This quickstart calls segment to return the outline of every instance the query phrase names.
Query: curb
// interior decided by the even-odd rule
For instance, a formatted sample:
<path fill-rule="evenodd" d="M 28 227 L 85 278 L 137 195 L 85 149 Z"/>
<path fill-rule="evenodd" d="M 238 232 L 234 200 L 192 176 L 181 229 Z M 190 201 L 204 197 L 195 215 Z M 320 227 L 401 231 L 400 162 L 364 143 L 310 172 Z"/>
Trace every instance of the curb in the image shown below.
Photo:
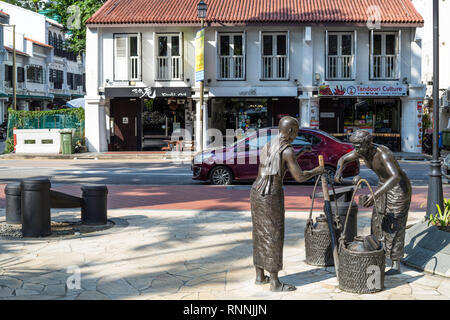
<path fill-rule="evenodd" d="M 121 154 L 95 153 L 88 153 L 66 154 L 16 154 L 12 153 L 10 154 L 6 154 L 0 155 L 0 160 L 28 160 L 32 159 L 41 160 L 105 160 L 128 159 L 132 159 L 137 160 L 142 159 L 166 161 L 170 161 L 174 160 L 179 161 L 191 161 L 194 155 L 190 155 L 175 153 L 174 154 L 168 153 L 164 153 L 148 154 L 144 153 L 140 154 L 139 153 Z"/>

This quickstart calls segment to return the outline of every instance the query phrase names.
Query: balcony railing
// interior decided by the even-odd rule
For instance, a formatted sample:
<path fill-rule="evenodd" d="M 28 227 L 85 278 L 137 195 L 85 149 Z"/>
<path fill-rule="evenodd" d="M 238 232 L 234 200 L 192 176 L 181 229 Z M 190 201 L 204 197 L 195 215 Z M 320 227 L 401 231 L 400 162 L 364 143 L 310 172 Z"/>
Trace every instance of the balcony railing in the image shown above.
<path fill-rule="evenodd" d="M 353 69 L 354 55 L 328 55 L 327 76 L 328 79 L 351 79 L 353 76 Z"/>
<path fill-rule="evenodd" d="M 182 76 L 182 72 L 181 57 L 157 57 L 157 80 L 181 80 Z"/>
<path fill-rule="evenodd" d="M 287 56 L 283 55 L 284 56 L 263 56 L 263 79 L 282 80 L 287 78 Z"/>
<path fill-rule="evenodd" d="M 219 79 L 236 80 L 240 80 L 244 79 L 244 56 L 221 56 L 219 62 Z"/>
<path fill-rule="evenodd" d="M 140 80 L 140 62 L 139 57 L 131 57 L 130 60 L 130 80 Z"/>
<path fill-rule="evenodd" d="M 371 74 L 373 79 L 398 79 L 398 55 L 373 55 L 371 61 L 372 59 L 372 67 Z"/>

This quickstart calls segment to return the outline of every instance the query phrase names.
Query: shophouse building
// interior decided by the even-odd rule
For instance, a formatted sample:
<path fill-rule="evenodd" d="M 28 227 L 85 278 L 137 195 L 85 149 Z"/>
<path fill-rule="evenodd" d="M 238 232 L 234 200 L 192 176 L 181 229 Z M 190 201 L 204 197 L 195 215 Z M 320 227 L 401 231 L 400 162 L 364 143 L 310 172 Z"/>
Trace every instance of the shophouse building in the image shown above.
<path fill-rule="evenodd" d="M 77 60 L 77 55 L 66 50 L 64 45 L 65 35 L 61 24 L 38 13 L 0 1 L 0 11 L 5 13 L 4 24 L 15 25 L 16 73 L 16 98 L 18 110 L 45 110 L 64 105 L 69 100 L 84 97 L 84 57 L 83 53 Z M 13 28 L 9 26 L 0 26 L 1 33 L 0 44 L 0 93 L 2 121 L 7 115 L 7 109 L 13 105 L 13 48 L 14 44 L 13 33 Z"/>
<path fill-rule="evenodd" d="M 343 137 L 351 130 L 362 128 L 372 132 L 377 142 L 385 144 L 397 151 L 420 152 L 421 111 L 425 90 L 421 77 L 421 44 L 416 35 L 425 22 L 409 0 L 319 0 L 315 1 L 251 0 L 228 1 L 206 0 L 208 7 L 205 30 L 205 49 L 204 54 L 205 78 L 204 130 L 217 129 L 224 135 L 231 130 L 277 126 L 280 118 L 287 114 L 299 119 L 302 126 L 319 128 L 338 137 Z M 191 133 L 193 137 L 199 136 L 200 124 L 200 100 L 199 83 L 195 79 L 195 36 L 200 27 L 200 20 L 197 16 L 197 0 L 135 0 L 123 1 L 109 0 L 87 22 L 87 50 L 86 137 L 90 151 L 106 151 L 145 150 L 158 145 L 155 141 L 169 139 L 174 130 L 181 128 Z M 210 139 L 203 139 L 206 145 Z"/>

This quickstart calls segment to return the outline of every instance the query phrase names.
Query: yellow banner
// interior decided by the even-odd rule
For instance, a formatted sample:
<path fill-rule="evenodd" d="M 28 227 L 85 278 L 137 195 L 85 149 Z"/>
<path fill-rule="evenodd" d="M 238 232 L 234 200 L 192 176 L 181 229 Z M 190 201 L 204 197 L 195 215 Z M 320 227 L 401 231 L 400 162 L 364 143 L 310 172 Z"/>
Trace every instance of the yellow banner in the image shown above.
<path fill-rule="evenodd" d="M 204 38 L 205 32 L 204 34 L 204 29 L 202 29 L 197 32 L 195 40 L 195 73 L 196 81 L 203 81 L 204 79 Z"/>

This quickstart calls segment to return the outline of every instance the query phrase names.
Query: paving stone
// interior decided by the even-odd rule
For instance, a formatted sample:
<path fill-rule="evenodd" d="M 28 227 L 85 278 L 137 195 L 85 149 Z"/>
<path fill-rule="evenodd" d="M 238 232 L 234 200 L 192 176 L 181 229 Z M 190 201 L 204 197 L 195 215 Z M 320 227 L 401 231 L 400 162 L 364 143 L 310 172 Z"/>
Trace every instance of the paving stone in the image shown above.
<path fill-rule="evenodd" d="M 15 292 L 16 296 L 25 296 L 38 295 L 41 293 L 38 291 L 32 290 L 20 289 L 16 289 Z"/>
<path fill-rule="evenodd" d="M 416 296 L 420 295 L 423 296 L 425 295 L 436 296 L 440 294 L 434 289 L 430 289 L 429 287 L 425 287 L 417 285 L 416 286 L 413 282 L 411 285 L 412 289 L 412 295 L 416 297 Z"/>
<path fill-rule="evenodd" d="M 184 283 L 184 282 L 177 278 L 177 277 L 167 274 L 163 274 L 153 279 L 153 280 L 151 284 L 151 288 L 164 293 L 176 293 Z"/>
<path fill-rule="evenodd" d="M 1 276 L 0 279 L 0 286 L 4 286 L 14 289 L 18 288 L 22 286 L 23 281 L 20 280 L 12 277 L 5 276 Z"/>
<path fill-rule="evenodd" d="M 41 292 L 45 295 L 56 296 L 64 296 L 66 293 L 66 285 L 64 284 L 59 284 L 57 285 L 50 285 L 46 286 L 43 292 Z"/>
<path fill-rule="evenodd" d="M 3 286 L 1 287 L 0 288 L 0 297 L 7 297 L 12 295 L 13 289 L 12 289 L 8 287 Z"/>
<path fill-rule="evenodd" d="M 78 300 L 109 300 L 111 299 L 107 296 L 99 292 L 95 291 L 84 291 L 75 299 Z"/>
<path fill-rule="evenodd" d="M 27 290 L 31 290 L 41 292 L 44 287 L 44 285 L 32 283 L 24 283 L 21 289 Z"/>
<path fill-rule="evenodd" d="M 414 297 L 410 295 L 393 294 L 392 294 L 390 298 L 390 300 L 414 300 Z"/>
<path fill-rule="evenodd" d="M 440 285 L 437 290 L 439 293 L 450 298 L 450 280 L 444 280 Z"/>
<path fill-rule="evenodd" d="M 411 288 L 408 284 L 403 284 L 405 285 L 402 285 L 390 288 L 386 288 L 386 291 L 396 295 L 409 295 L 412 293 L 412 289 Z"/>
<path fill-rule="evenodd" d="M 139 295 L 139 291 L 134 288 L 123 279 L 121 278 L 116 278 L 104 277 L 99 280 L 97 284 L 97 291 L 104 294 L 113 299 L 119 298 L 123 298 L 129 296 Z"/>
<path fill-rule="evenodd" d="M 419 284 L 426 287 L 437 288 L 438 288 L 443 280 L 443 278 L 437 277 L 433 277 L 426 275 L 422 277 L 417 279 L 418 280 L 414 281 L 415 284 Z"/>

